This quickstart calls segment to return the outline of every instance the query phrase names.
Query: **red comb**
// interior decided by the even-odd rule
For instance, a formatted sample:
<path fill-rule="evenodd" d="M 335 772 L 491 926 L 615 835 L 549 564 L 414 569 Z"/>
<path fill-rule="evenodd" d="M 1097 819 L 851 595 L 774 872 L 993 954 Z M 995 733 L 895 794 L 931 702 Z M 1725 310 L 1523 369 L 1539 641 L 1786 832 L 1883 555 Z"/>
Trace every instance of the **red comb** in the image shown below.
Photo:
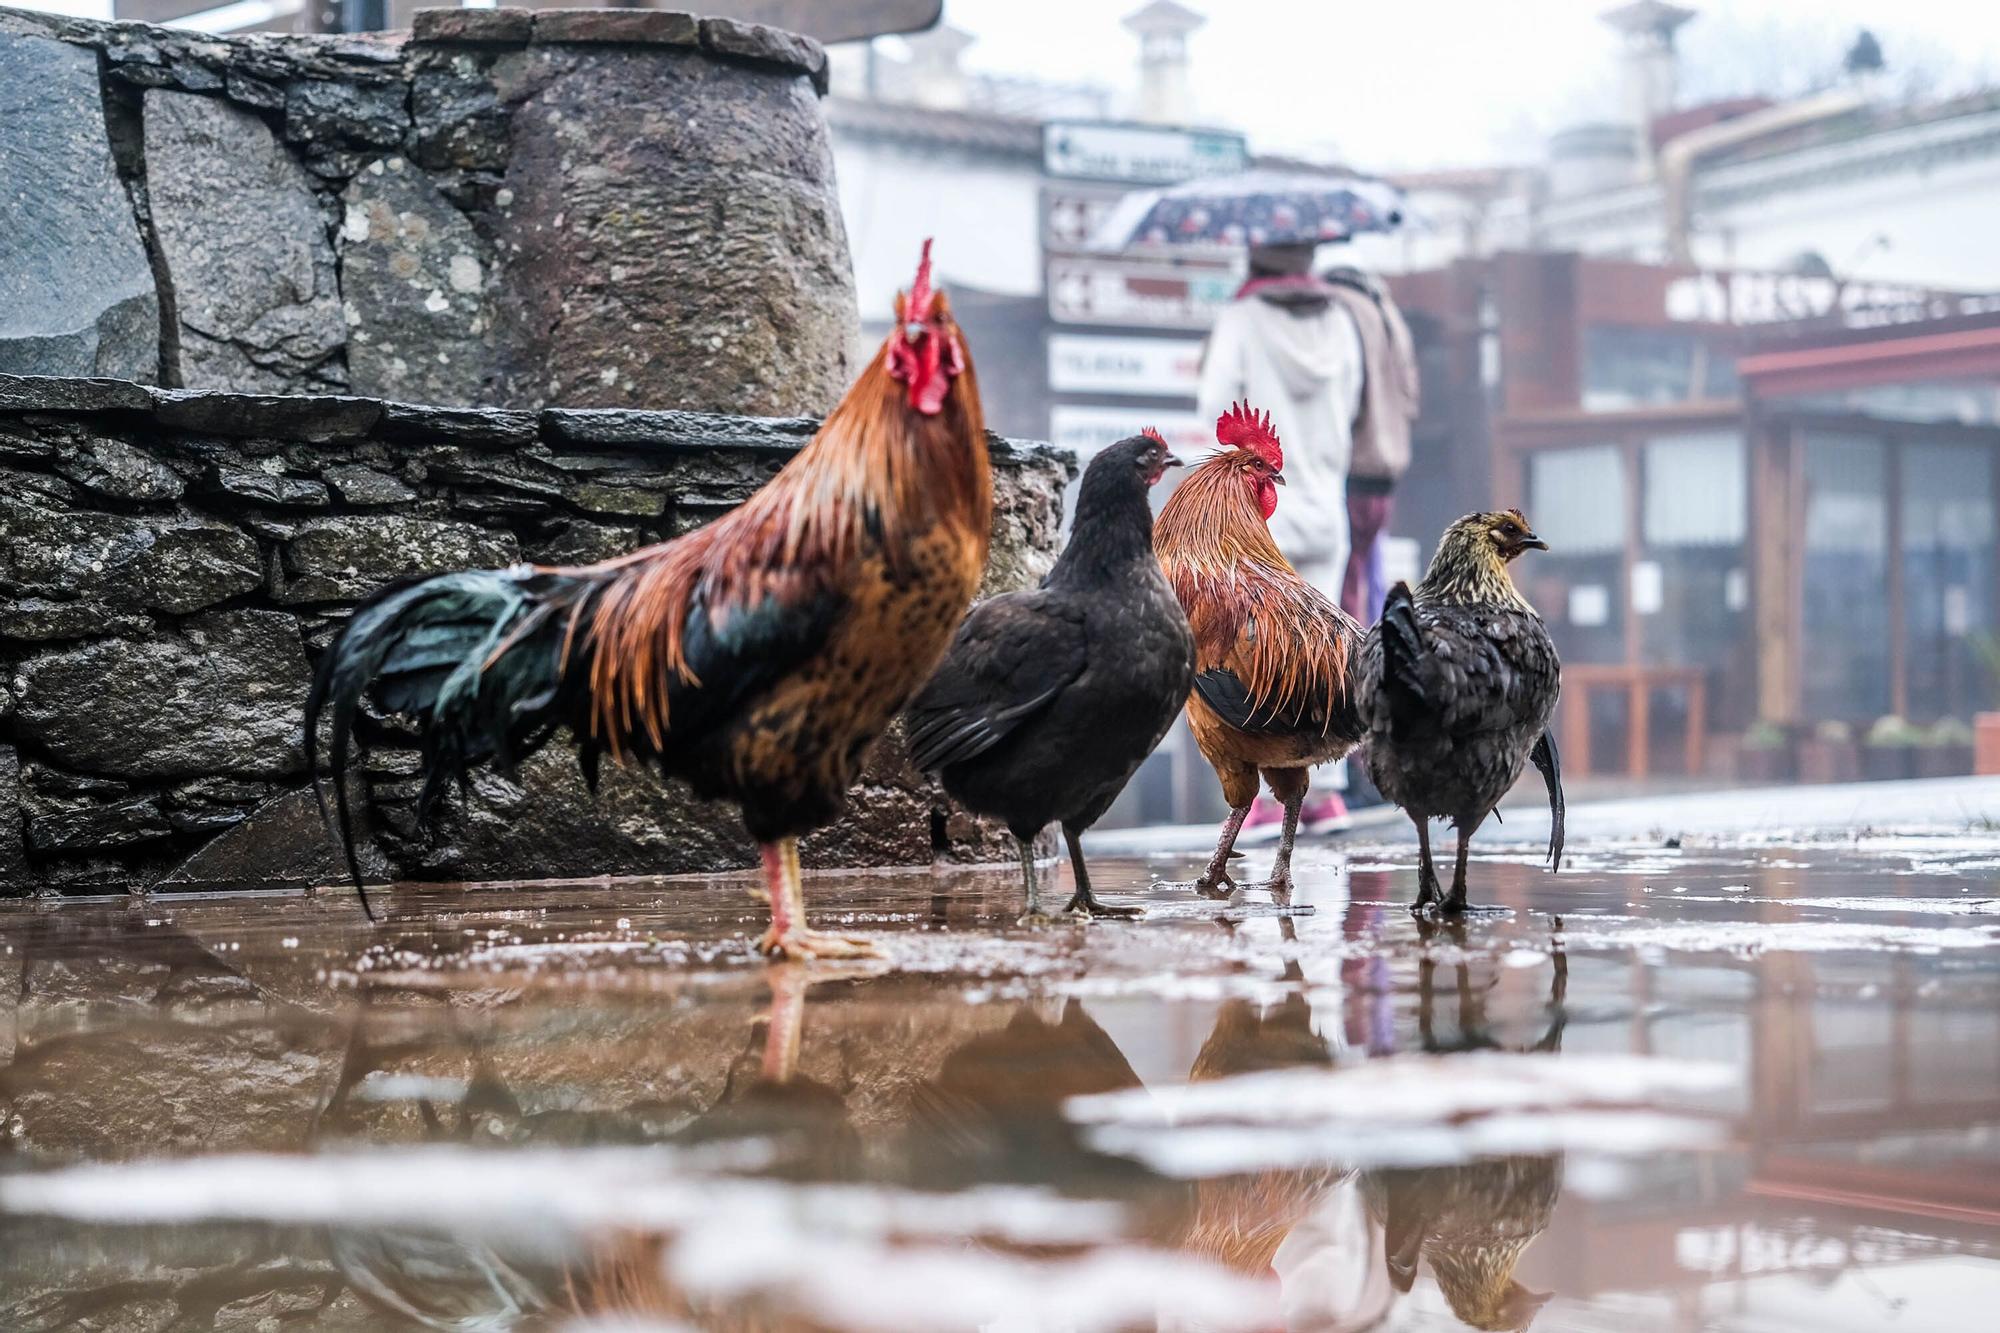
<path fill-rule="evenodd" d="M 1168 443 L 1157 429 L 1153 427 L 1146 427 L 1141 430 L 1140 435 L 1164 446 Z"/>
<path fill-rule="evenodd" d="M 914 281 L 904 301 L 904 322 L 927 322 L 931 316 L 935 295 L 931 283 L 931 238 L 926 238 L 923 243 L 919 266 Z"/>
<path fill-rule="evenodd" d="M 1258 413 L 1248 407 L 1247 403 L 1235 403 L 1217 419 L 1216 434 L 1217 441 L 1226 447 L 1248 449 L 1258 454 L 1273 470 L 1281 470 L 1283 462 L 1282 447 L 1274 431 L 1269 412 Z"/>

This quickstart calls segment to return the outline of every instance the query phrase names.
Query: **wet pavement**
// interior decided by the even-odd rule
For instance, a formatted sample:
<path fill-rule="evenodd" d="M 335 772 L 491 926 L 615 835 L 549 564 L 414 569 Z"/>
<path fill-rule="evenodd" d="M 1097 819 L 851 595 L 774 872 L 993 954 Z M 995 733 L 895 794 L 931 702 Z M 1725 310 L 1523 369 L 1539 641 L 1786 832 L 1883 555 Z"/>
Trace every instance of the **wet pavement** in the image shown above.
<path fill-rule="evenodd" d="M 1412 849 L 1390 833 L 1301 849 L 1292 916 L 1255 890 L 1218 905 L 1169 886 L 1198 860 L 1185 852 L 1099 862 L 1098 891 L 1146 903 L 1143 922 L 1019 930 L 1014 872 L 818 874 L 807 885 L 817 922 L 878 937 L 885 964 L 768 968 L 748 951 L 761 919 L 745 877 L 392 892 L 389 923 L 371 929 L 347 896 L 0 905 L 0 1329 L 346 1329 L 1346 1330 L 1404 1328 L 1936 1330 L 1989 1327 L 2000 1278 L 2000 833 L 1956 819 L 1916 832 L 1807 831 L 1773 819 L 1714 838 L 1626 829 L 1583 809 L 1564 874 L 1541 870 L 1529 811 L 1477 842 L 1473 897 L 1503 909 L 1445 928 L 1412 920 Z"/>

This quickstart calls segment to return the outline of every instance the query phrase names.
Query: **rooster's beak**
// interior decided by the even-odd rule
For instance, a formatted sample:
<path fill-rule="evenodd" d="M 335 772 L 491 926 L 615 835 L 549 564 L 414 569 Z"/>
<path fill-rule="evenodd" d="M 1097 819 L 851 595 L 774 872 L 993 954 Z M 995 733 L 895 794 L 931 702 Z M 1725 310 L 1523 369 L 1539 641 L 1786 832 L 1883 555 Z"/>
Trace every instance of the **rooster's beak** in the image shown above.
<path fill-rule="evenodd" d="M 1285 486 L 1287 483 L 1285 478 L 1282 474 L 1274 473 L 1271 477 L 1273 484 L 1279 486 Z"/>

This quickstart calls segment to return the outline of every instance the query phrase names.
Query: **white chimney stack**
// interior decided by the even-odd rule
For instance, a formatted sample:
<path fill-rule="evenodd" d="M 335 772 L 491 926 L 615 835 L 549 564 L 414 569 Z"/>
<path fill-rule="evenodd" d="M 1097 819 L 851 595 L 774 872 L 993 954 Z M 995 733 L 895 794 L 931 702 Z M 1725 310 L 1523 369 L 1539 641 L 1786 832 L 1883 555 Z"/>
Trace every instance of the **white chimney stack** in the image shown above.
<path fill-rule="evenodd" d="M 1140 93 L 1136 118 L 1150 123 L 1187 124 L 1194 120 L 1194 106 L 1190 80 L 1187 37 L 1206 23 L 1205 17 L 1170 0 L 1156 0 L 1123 19 L 1124 26 L 1140 38 Z"/>
<path fill-rule="evenodd" d="M 1696 15 L 1694 10 L 1659 0 L 1635 0 L 1601 14 L 1601 19 L 1624 37 L 1624 86 L 1627 118 L 1638 132 L 1641 156 L 1650 174 L 1653 163 L 1651 128 L 1655 119 L 1674 109 L 1677 100 L 1678 62 L 1674 37 L 1679 28 Z"/>

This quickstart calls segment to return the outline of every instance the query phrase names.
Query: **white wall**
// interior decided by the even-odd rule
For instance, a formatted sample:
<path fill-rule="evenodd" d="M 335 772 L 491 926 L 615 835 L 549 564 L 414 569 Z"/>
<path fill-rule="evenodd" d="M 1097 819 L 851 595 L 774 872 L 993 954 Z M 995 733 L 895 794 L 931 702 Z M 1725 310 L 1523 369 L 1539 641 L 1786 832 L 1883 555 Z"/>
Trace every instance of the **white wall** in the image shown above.
<path fill-rule="evenodd" d="M 836 130 L 834 149 L 839 191 L 853 257 L 862 320 L 877 323 L 891 319 L 894 294 L 910 284 L 923 239 L 934 238 L 934 264 L 941 284 L 962 283 L 1009 295 L 1031 295 L 1041 290 L 1039 227 L 1039 173 L 1025 167 L 983 163 L 969 156 L 915 151 L 895 145 L 844 139 Z"/>

